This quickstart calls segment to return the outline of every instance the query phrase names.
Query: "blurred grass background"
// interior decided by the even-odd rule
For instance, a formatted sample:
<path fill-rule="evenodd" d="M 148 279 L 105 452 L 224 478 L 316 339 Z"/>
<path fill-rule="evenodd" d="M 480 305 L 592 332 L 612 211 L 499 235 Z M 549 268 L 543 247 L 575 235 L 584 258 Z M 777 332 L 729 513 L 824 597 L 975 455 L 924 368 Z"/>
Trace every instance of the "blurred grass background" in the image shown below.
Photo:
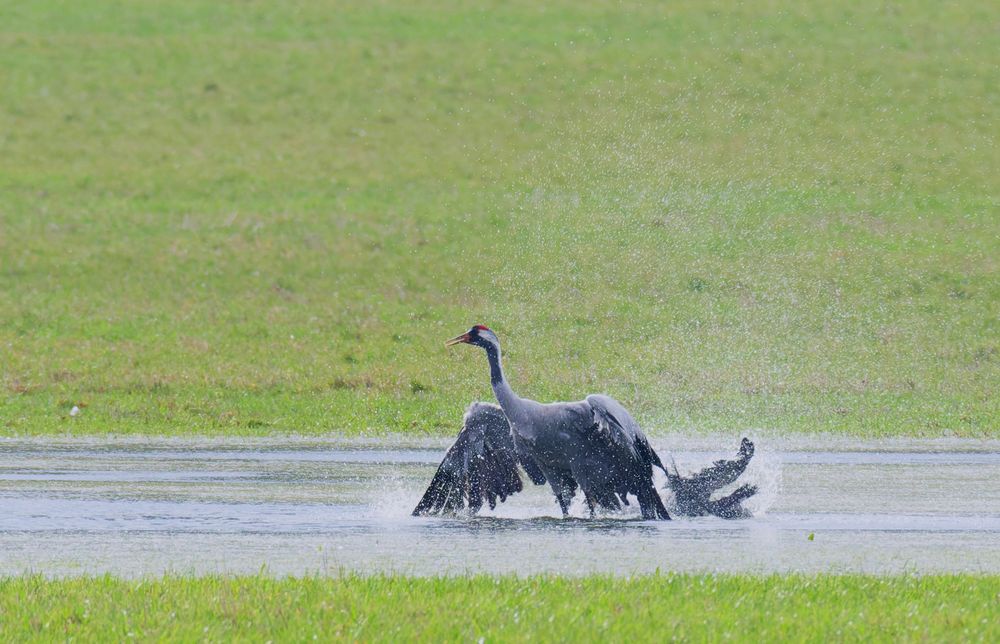
<path fill-rule="evenodd" d="M 0 2 L 0 433 L 453 433 L 468 401 L 491 398 L 484 356 L 466 347 L 446 351 L 441 343 L 476 322 L 491 325 L 503 339 L 508 373 L 518 393 L 541 400 L 576 398 L 601 390 L 621 398 L 650 432 L 840 432 L 861 435 L 1000 437 L 1000 148 L 1000 7 L 990 3 L 594 2 L 232 2 L 212 0 Z"/>

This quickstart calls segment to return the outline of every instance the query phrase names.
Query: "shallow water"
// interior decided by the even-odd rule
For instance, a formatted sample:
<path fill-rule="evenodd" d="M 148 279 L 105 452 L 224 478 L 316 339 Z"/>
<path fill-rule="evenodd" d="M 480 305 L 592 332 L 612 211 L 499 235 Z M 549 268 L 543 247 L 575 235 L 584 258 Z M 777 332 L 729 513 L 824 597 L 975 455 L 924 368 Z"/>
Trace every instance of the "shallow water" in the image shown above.
<path fill-rule="evenodd" d="M 444 452 L 442 442 L 315 440 L 287 439 L 271 441 L 205 440 L 188 441 L 0 440 L 0 575 L 31 571 L 54 575 L 109 572 L 128 576 L 160 573 L 257 572 L 263 568 L 275 574 L 397 571 L 416 574 L 479 572 L 637 573 L 657 570 L 758 572 L 793 571 L 875 572 L 1000 571 L 1000 444 L 980 441 L 885 441 L 869 443 L 840 439 L 762 439 L 745 479 L 762 487 L 752 504 L 756 517 L 741 521 L 701 518 L 658 523 L 641 521 L 636 516 L 562 519 L 547 488 L 532 488 L 476 519 L 413 518 L 409 515 Z M 672 438 L 654 441 L 661 454 L 672 454 L 682 470 L 696 469 L 736 448 L 734 440 Z M 578 518 L 586 515 L 578 498 L 573 511 Z"/>

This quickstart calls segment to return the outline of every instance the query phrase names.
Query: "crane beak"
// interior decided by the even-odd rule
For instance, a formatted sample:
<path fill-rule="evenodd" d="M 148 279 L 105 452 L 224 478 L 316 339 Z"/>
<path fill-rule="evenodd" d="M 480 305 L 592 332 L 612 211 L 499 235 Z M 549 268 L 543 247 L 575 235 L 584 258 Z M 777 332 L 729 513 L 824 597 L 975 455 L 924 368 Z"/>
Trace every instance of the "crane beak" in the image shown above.
<path fill-rule="evenodd" d="M 445 346 L 452 346 L 461 343 L 468 343 L 470 340 L 469 332 L 461 335 L 451 339 L 445 342 Z"/>

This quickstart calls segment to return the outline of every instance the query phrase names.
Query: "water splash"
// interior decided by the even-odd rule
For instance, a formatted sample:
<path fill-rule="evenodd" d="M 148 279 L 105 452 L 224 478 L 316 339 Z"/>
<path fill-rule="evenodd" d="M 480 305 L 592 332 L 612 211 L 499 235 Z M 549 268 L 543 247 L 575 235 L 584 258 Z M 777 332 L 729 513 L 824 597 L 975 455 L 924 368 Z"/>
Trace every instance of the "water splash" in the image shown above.
<path fill-rule="evenodd" d="M 6 510 L 0 521 L 0 574 L 15 574 L 30 569 L 47 574 L 110 573 L 136 575 L 175 572 L 255 572 L 264 564 L 275 574 L 385 571 L 424 574 L 478 572 L 636 573 L 657 570 L 724 571 L 859 571 L 863 572 L 1000 570 L 1000 449 L 980 441 L 924 444 L 917 441 L 885 443 L 804 441 L 763 438 L 742 480 L 758 484 L 762 491 L 752 500 L 755 517 L 741 521 L 682 517 L 670 522 L 645 522 L 632 512 L 589 519 L 580 494 L 572 508 L 573 518 L 562 519 L 548 486 L 531 486 L 495 509 L 473 518 L 413 518 L 410 514 L 442 455 L 442 449 L 344 448 L 333 440 L 308 447 L 297 443 L 213 444 L 133 444 L 99 450 L 91 443 L 0 442 L 0 502 Z M 681 469 L 687 472 L 733 454 L 734 437 L 669 438 L 670 447 L 655 445 L 662 454 L 673 453 Z"/>

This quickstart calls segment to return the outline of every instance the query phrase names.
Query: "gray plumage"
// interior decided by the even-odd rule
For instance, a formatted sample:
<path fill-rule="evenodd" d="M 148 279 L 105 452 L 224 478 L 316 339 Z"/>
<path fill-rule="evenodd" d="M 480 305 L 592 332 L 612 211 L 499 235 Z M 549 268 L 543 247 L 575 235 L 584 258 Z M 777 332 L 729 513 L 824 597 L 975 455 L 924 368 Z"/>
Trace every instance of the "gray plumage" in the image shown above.
<path fill-rule="evenodd" d="M 502 503 L 509 496 L 523 490 L 523 485 L 518 466 L 523 467 L 535 484 L 544 484 L 547 480 L 535 464 L 517 453 L 508 423 L 502 411 L 497 405 L 479 402 L 471 404 L 463 418 L 463 428 L 455 442 L 447 452 L 424 495 L 414 511 L 413 515 L 438 514 L 455 514 L 466 508 L 474 515 L 485 502 L 494 510 L 498 498 Z"/>
<path fill-rule="evenodd" d="M 629 496 L 636 498 L 644 519 L 670 519 L 669 515 L 653 485 L 652 467 L 664 467 L 636 422 L 618 401 L 604 395 L 592 395 L 581 401 L 543 404 L 516 396 L 503 375 L 499 341 L 491 330 L 479 324 L 447 344 L 468 343 L 486 350 L 491 372 L 491 383 L 500 407 L 475 402 L 466 413 L 463 429 L 445 457 L 426 492 L 414 511 L 414 515 L 456 513 L 464 509 L 475 515 L 485 501 L 492 507 L 523 488 L 519 468 L 524 469 L 534 483 L 550 485 L 564 516 L 568 515 L 569 505 L 578 488 L 582 491 L 592 515 L 596 509 L 617 510 L 630 503 Z"/>

